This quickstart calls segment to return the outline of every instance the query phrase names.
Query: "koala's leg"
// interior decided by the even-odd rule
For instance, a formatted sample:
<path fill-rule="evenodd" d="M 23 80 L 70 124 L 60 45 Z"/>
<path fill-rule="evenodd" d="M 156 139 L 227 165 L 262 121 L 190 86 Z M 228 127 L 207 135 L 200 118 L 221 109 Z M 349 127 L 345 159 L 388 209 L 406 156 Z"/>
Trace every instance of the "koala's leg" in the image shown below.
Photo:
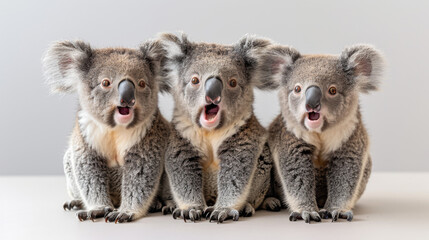
<path fill-rule="evenodd" d="M 176 207 L 171 190 L 169 180 L 167 175 L 164 171 L 161 182 L 161 187 L 159 193 L 159 197 L 162 204 L 161 211 L 164 215 L 168 214 L 173 212 Z"/>
<path fill-rule="evenodd" d="M 270 211 L 279 211 L 283 208 L 287 208 L 287 205 L 284 200 L 281 182 L 278 172 L 274 164 L 271 171 L 271 178 L 269 191 L 267 192 L 266 197 L 264 201 L 261 206 L 261 209 L 264 209 Z"/>
<path fill-rule="evenodd" d="M 123 170 L 122 167 L 115 167 L 113 168 L 108 168 L 109 184 L 109 190 L 110 198 L 115 208 L 119 208 L 121 203 L 121 198 L 122 178 L 122 174 Z"/>
<path fill-rule="evenodd" d="M 160 182 L 162 171 L 162 149 L 158 147 L 149 145 L 149 146 L 142 148 L 133 148 L 125 157 L 125 163 L 123 166 L 122 182 L 121 197 L 121 207 L 116 211 L 110 212 L 105 216 L 105 220 L 111 222 L 120 223 L 132 221 L 141 217 L 146 214 L 156 195 Z M 152 144 L 156 144 L 156 141 L 152 141 Z"/>
<path fill-rule="evenodd" d="M 350 151 L 348 152 L 343 152 L 335 154 L 329 161 L 327 177 L 328 189 L 328 197 L 326 201 L 324 209 L 321 210 L 321 215 L 325 218 L 332 218 L 333 222 L 337 221 L 339 217 L 351 221 L 353 218 L 353 212 L 352 210 L 356 202 L 362 194 L 368 180 L 371 170 L 371 160 L 364 150 L 364 153 L 357 151 Z"/>
<path fill-rule="evenodd" d="M 276 167 L 280 177 L 283 188 L 284 197 L 291 212 L 289 219 L 292 221 L 296 221 L 298 219 L 303 219 L 307 224 L 312 220 L 319 222 L 321 218 L 318 213 L 318 208 L 316 203 L 315 182 L 315 171 L 312 160 L 313 147 L 291 135 L 286 135 L 278 145 L 277 150 L 273 154 Z"/>
<path fill-rule="evenodd" d="M 248 202 L 256 209 L 260 208 L 275 211 L 279 211 L 281 207 L 281 203 L 279 199 L 274 196 L 271 182 L 273 177 L 272 175 L 273 171 L 273 162 L 270 150 L 267 143 L 264 146 L 263 150 L 258 159 L 257 168 L 255 173 L 253 177 L 253 181 L 251 186 L 252 190 L 249 194 L 248 198 Z M 242 216 L 251 216 L 254 212 L 248 210 L 248 207 L 246 207 L 243 212 Z"/>
<path fill-rule="evenodd" d="M 247 202 L 251 187 L 252 179 L 256 171 L 258 158 L 261 153 L 264 146 L 261 137 L 261 132 L 252 132 L 251 126 L 237 133 L 225 141 L 218 149 L 218 157 L 220 160 L 220 169 L 218 175 L 218 197 L 215 206 L 207 209 L 206 213 L 206 217 L 221 224 L 226 219 L 231 218 L 236 222 L 239 218 L 239 211 L 244 207 Z"/>
<path fill-rule="evenodd" d="M 174 128 L 169 141 L 169 144 L 166 154 L 166 160 L 165 167 L 170 183 L 171 190 L 173 194 L 175 203 L 177 204 L 177 208 L 173 212 L 173 218 L 175 219 L 179 217 L 183 218 L 184 220 L 189 219 L 193 221 L 200 220 L 202 215 L 202 211 L 207 207 L 204 199 L 203 192 L 202 167 L 200 163 L 201 157 L 200 153 L 197 150 L 189 141 L 181 137 L 177 131 Z"/>
<path fill-rule="evenodd" d="M 351 221 L 353 218 L 353 214 L 352 209 L 364 189 L 370 173 L 371 161 L 366 146 L 364 145 L 366 141 L 359 135 L 364 135 L 357 132 L 352 137 L 341 149 L 333 153 L 329 160 L 327 172 L 327 179 L 328 195 L 324 209 L 321 210 L 321 215 L 325 218 L 332 217 L 332 221 L 337 221 L 338 218 L 342 218 Z"/>
<path fill-rule="evenodd" d="M 162 215 L 170 214 L 174 211 L 175 207 L 175 205 L 172 194 L 170 188 L 168 178 L 165 172 L 164 171 L 161 177 L 161 180 L 157 195 L 154 199 L 151 205 L 150 204 L 149 212 L 152 213 L 160 211 L 164 214 Z"/>
<path fill-rule="evenodd" d="M 109 180 L 107 164 L 105 160 L 93 151 L 85 147 L 75 147 L 76 150 L 73 153 L 73 175 L 82 200 L 85 206 L 85 210 L 78 211 L 77 216 L 80 221 L 88 219 L 93 220 L 93 219 L 102 217 L 107 213 L 113 211 L 113 206 L 109 192 Z"/>
<path fill-rule="evenodd" d="M 71 158 L 72 154 L 70 149 L 68 149 L 65 154 L 63 159 L 64 171 L 65 172 L 67 189 L 68 193 L 72 200 L 68 201 L 63 204 L 63 209 L 66 210 L 78 210 L 83 209 L 84 205 L 82 200 L 81 199 L 79 192 L 73 173 Z"/>
<path fill-rule="evenodd" d="M 316 194 L 317 204 L 319 208 L 324 208 L 328 193 L 327 190 L 327 168 L 323 167 L 319 167 L 321 168 L 315 168 L 316 189 Z"/>
<path fill-rule="evenodd" d="M 368 156 L 368 161 L 367 161 L 361 181 L 359 187 L 357 198 L 356 200 L 358 200 L 362 195 L 365 189 L 369 179 L 371 173 L 372 167 L 372 160 L 370 156 Z"/>
<path fill-rule="evenodd" d="M 168 195 L 169 186 L 166 186 L 166 181 L 167 181 L 165 172 L 163 172 L 161 176 L 160 185 L 159 185 L 157 193 L 149 207 L 148 211 L 149 213 L 153 213 L 158 212 L 164 210 L 163 213 L 164 215 L 170 213 L 166 207 L 164 206 L 164 202 L 169 200 L 165 200 L 168 199 L 166 198 L 173 197 Z"/>

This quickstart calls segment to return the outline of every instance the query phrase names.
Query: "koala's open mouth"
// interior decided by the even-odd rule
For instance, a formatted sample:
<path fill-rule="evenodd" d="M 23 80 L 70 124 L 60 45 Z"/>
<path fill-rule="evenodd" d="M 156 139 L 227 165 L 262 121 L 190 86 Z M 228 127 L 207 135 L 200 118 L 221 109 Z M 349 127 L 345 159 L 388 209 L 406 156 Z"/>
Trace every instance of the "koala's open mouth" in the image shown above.
<path fill-rule="evenodd" d="M 219 105 L 213 104 L 207 104 L 209 105 L 205 105 L 200 117 L 200 122 L 203 127 L 210 129 L 217 127 L 220 121 L 220 109 Z"/>
<path fill-rule="evenodd" d="M 132 122 L 132 121 L 134 118 L 134 109 L 131 107 L 124 107 L 118 106 L 116 112 L 115 110 L 114 118 L 116 123 L 120 125 L 127 125 Z"/>
<path fill-rule="evenodd" d="M 211 105 L 206 105 L 204 111 L 205 109 L 205 120 L 210 121 L 212 121 L 217 115 L 219 110 L 219 106 L 214 104 L 209 104 Z"/>
<path fill-rule="evenodd" d="M 320 128 L 323 124 L 323 119 L 320 112 L 312 111 L 310 111 L 306 113 L 306 117 L 304 123 L 307 128 L 311 131 L 320 129 Z"/>
<path fill-rule="evenodd" d="M 118 112 L 122 115 L 129 115 L 130 113 L 130 108 L 128 107 L 118 107 Z"/>
<path fill-rule="evenodd" d="M 320 113 L 312 111 L 313 112 L 309 112 L 308 115 L 308 119 L 312 121 L 317 121 L 320 117 Z"/>

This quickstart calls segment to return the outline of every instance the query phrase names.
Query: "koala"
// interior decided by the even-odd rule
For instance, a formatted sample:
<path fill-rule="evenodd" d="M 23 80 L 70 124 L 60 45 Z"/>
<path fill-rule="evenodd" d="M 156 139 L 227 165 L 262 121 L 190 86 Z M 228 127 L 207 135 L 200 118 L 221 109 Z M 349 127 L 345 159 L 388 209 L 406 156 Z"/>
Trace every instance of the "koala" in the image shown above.
<path fill-rule="evenodd" d="M 44 71 L 47 83 L 53 92 L 66 93 L 78 92 L 79 104 L 75 125 L 70 138 L 69 145 L 63 160 L 68 192 L 72 200 L 64 204 L 64 209 L 78 210 L 77 216 L 80 221 L 105 217 L 105 222 L 128 222 L 144 216 L 155 201 L 154 208 L 159 208 L 157 192 L 166 192 L 159 187 L 163 172 L 165 150 L 170 130 L 169 123 L 162 116 L 157 105 L 159 92 L 166 91 L 170 86 L 160 78 L 161 62 L 164 50 L 158 41 L 148 41 L 138 49 L 114 48 L 94 49 L 87 43 L 80 41 L 64 41 L 55 43 L 50 47 L 43 59 Z"/>
<path fill-rule="evenodd" d="M 223 45 L 189 41 L 186 35 L 162 34 L 160 39 L 165 47 L 167 54 L 164 76 L 172 84 L 172 93 L 175 104 L 171 124 L 172 129 L 166 153 L 166 162 L 165 166 L 174 200 L 177 206 L 173 213 L 174 220 L 179 217 L 193 221 L 201 220 L 202 215 L 218 224 L 227 219 L 239 220 L 239 216 L 251 216 L 258 207 L 275 208 L 281 204 L 278 199 L 271 198 L 263 201 L 269 188 L 273 163 L 267 141 L 268 133 L 260 124 L 254 114 L 252 104 L 254 99 L 253 92 L 254 87 L 261 89 L 272 89 L 272 83 L 253 78 L 260 53 L 272 43 L 268 40 L 247 35 L 234 45 Z"/>
<path fill-rule="evenodd" d="M 291 212 L 289 220 L 302 219 L 306 222 L 319 221 L 323 218 L 331 218 L 334 222 L 341 218 L 351 221 L 353 217 L 352 209 L 364 191 L 371 172 L 372 161 L 369 152 L 369 141 L 367 132 L 363 123 L 359 107 L 359 93 L 367 93 L 377 89 L 383 70 L 383 57 L 379 52 L 369 45 L 358 45 L 347 48 L 338 56 L 330 55 L 302 55 L 296 50 L 289 47 L 276 45 L 267 48 L 258 72 L 263 81 L 272 81 L 279 86 L 279 99 L 281 112 L 269 126 L 269 146 L 274 159 L 276 176 L 281 186 L 281 197 Z"/>

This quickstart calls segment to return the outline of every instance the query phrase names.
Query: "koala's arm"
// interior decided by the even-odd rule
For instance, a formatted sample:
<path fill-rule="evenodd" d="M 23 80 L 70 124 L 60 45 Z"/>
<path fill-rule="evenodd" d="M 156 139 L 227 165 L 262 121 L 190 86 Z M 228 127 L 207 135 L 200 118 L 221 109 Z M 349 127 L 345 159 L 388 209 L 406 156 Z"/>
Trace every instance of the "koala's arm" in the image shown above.
<path fill-rule="evenodd" d="M 125 162 L 123 166 L 123 171 L 121 195 L 121 205 L 118 211 L 119 213 L 118 218 L 125 218 L 128 216 L 127 222 L 144 216 L 147 212 L 157 194 L 163 170 L 164 154 L 165 149 L 169 132 L 167 124 L 158 118 L 154 122 L 143 139 L 141 143 L 131 148 L 125 158 Z"/>
<path fill-rule="evenodd" d="M 352 216 L 351 210 L 359 196 L 360 191 L 363 191 L 364 186 L 360 185 L 365 184 L 367 179 L 362 179 L 369 177 L 364 174 L 368 167 L 370 172 L 371 164 L 368 151 L 368 139 L 366 131 L 360 119 L 351 137 L 339 149 L 330 155 L 327 174 L 328 194 L 324 209 L 325 209 L 331 214 L 335 215 L 333 218 L 339 217 L 351 220 Z"/>
<path fill-rule="evenodd" d="M 106 160 L 97 153 L 87 144 L 85 142 L 79 131 L 79 128 L 77 124 L 72 135 L 71 145 L 72 152 L 71 156 L 72 160 L 72 167 L 76 185 L 83 202 L 87 210 L 102 210 L 107 207 L 108 208 L 113 209 L 113 205 L 108 191 L 109 187 L 109 183 L 108 168 Z"/>
<path fill-rule="evenodd" d="M 270 146 L 279 178 L 283 189 L 284 198 L 289 208 L 292 213 L 291 220 L 295 220 L 294 214 L 298 216 L 303 214 L 308 216 L 302 216 L 307 222 L 314 216 L 314 220 L 320 220 L 316 214 L 318 210 L 316 201 L 315 184 L 315 173 L 312 158 L 314 147 L 302 140 L 297 138 L 287 130 L 281 116 L 279 116 L 270 127 Z"/>
<path fill-rule="evenodd" d="M 173 195 L 178 208 L 175 210 L 182 211 L 183 209 L 185 216 L 189 209 L 195 209 L 202 211 L 206 206 L 203 194 L 202 181 L 202 168 L 200 162 L 202 157 L 200 153 L 188 140 L 184 139 L 176 129 L 172 126 L 168 147 L 166 153 L 166 160 L 165 167 L 168 177 Z M 176 217 L 174 213 L 172 217 Z"/>
<path fill-rule="evenodd" d="M 262 152 L 267 136 L 266 130 L 259 124 L 254 116 L 252 116 L 245 125 L 240 128 L 237 133 L 224 141 L 218 150 L 218 157 L 220 160 L 220 168 L 218 176 L 218 198 L 215 205 L 215 210 L 224 208 L 231 209 L 240 210 L 246 202 L 248 197 L 252 181 L 252 178 L 255 173 L 257 165 L 257 160 Z"/>

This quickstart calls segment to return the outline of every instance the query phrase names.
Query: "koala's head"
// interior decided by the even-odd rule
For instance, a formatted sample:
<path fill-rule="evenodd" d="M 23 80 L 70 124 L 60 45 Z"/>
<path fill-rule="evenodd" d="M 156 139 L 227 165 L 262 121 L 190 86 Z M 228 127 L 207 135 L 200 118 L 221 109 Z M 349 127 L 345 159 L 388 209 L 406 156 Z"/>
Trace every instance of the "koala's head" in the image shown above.
<path fill-rule="evenodd" d="M 194 124 L 207 130 L 218 129 L 231 124 L 252 112 L 253 94 L 253 88 L 257 87 L 261 89 L 273 88 L 269 82 L 264 82 L 253 78 L 259 56 L 264 48 L 270 45 L 269 40 L 248 36 L 243 37 L 238 43 L 230 45 L 190 42 L 185 35 L 178 36 L 171 34 L 162 34 L 161 40 L 167 52 L 167 63 L 168 77 L 173 84 L 173 94 L 176 104 L 175 113 L 185 114 Z"/>
<path fill-rule="evenodd" d="M 79 41 L 71 42 L 66 41 L 54 43 L 49 49 L 43 59 L 44 72 L 47 84 L 51 87 L 51 91 L 64 93 L 78 91 L 81 109 L 100 122 L 112 127 L 119 125 L 131 127 L 143 121 L 153 114 L 157 108 L 158 91 L 168 90 L 168 85 L 159 79 L 160 64 L 163 54 L 162 46 L 157 41 L 149 41 L 145 43 L 138 49 L 113 48 L 97 49 L 92 49 L 89 44 Z"/>
<path fill-rule="evenodd" d="M 279 96 L 282 113 L 289 125 L 301 127 L 309 131 L 321 132 L 343 121 L 352 121 L 351 117 L 356 116 L 358 109 L 358 93 L 366 93 L 377 89 L 383 69 L 383 59 L 380 53 L 372 47 L 367 45 L 357 45 L 345 49 L 340 56 L 322 55 L 315 55 L 301 56 L 297 50 L 283 46 L 272 46 L 266 51 L 261 68 L 262 78 L 270 79 L 280 85 Z"/>

